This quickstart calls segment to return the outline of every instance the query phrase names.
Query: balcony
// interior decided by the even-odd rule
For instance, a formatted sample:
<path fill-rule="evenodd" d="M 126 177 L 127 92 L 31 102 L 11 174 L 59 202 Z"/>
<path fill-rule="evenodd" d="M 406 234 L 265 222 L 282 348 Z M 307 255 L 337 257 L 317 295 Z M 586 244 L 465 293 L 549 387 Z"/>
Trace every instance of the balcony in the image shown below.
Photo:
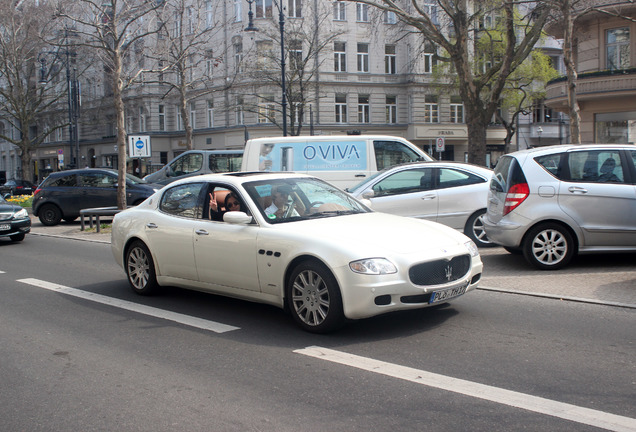
<path fill-rule="evenodd" d="M 625 69 L 609 71 L 609 70 L 584 73 L 579 74 L 577 82 L 577 89 L 576 94 L 578 102 L 611 98 L 624 97 L 636 97 L 636 68 Z M 567 106 L 567 80 L 564 76 L 549 82 L 546 87 L 546 105 L 552 108 L 563 109 Z"/>

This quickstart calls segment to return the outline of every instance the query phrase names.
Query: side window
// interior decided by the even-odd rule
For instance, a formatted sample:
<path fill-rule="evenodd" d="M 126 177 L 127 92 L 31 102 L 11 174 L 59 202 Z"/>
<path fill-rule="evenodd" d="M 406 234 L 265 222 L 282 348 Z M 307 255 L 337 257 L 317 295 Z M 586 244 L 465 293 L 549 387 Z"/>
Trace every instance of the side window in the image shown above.
<path fill-rule="evenodd" d="M 535 158 L 535 161 L 551 174 L 557 178 L 562 179 L 561 166 L 561 161 L 564 156 L 564 153 L 557 153 L 559 154 L 554 154 L 542 156 Z"/>
<path fill-rule="evenodd" d="M 433 169 L 412 169 L 401 171 L 389 176 L 374 185 L 373 188 L 375 197 L 387 196 L 417 192 L 432 189 L 434 185 L 433 178 Z"/>
<path fill-rule="evenodd" d="M 80 186 L 86 187 L 105 188 L 112 188 L 117 182 L 117 177 L 105 173 L 93 172 L 88 173 L 80 174 Z"/>
<path fill-rule="evenodd" d="M 183 185 L 175 186 L 165 191 L 163 195 L 159 206 L 161 211 L 177 216 L 191 218 L 201 218 L 202 208 L 200 197 L 204 183 L 191 183 Z"/>
<path fill-rule="evenodd" d="M 415 152 L 410 148 L 402 143 L 394 141 L 374 141 L 374 149 L 376 158 L 377 170 L 379 171 L 398 164 L 420 160 L 421 156 Z"/>
<path fill-rule="evenodd" d="M 471 173 L 454 169 L 440 168 L 439 189 L 440 189 L 464 186 L 486 182 L 486 180 L 481 177 Z"/>
<path fill-rule="evenodd" d="M 210 154 L 208 164 L 211 172 L 231 172 L 240 171 L 242 159 L 242 155 L 226 154 Z"/>
<path fill-rule="evenodd" d="M 174 176 L 179 176 L 188 174 L 200 171 L 203 165 L 203 155 L 199 153 L 193 153 L 191 154 L 184 155 L 173 162 L 170 166 L 171 172 L 172 170 Z"/>
<path fill-rule="evenodd" d="M 77 178 L 75 174 L 71 175 L 63 176 L 53 180 L 49 185 L 43 185 L 43 187 L 49 186 L 54 187 L 73 187 L 77 186 Z"/>
<path fill-rule="evenodd" d="M 604 150 L 598 150 L 596 151 L 577 151 L 569 154 L 568 167 L 571 181 L 576 181 L 594 183 L 624 183 L 624 175 L 621 163 L 620 153 L 618 151 Z"/>

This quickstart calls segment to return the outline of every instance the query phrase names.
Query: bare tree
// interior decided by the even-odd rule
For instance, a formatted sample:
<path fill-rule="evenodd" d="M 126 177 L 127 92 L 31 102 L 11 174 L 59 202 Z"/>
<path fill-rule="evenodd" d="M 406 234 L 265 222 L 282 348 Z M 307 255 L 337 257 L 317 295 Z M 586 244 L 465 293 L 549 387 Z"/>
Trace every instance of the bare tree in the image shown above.
<path fill-rule="evenodd" d="M 439 53 L 438 59 L 452 66 L 451 70 L 455 73 L 460 84 L 459 91 L 465 107 L 469 140 L 468 145 L 468 161 L 484 165 L 486 161 L 486 130 L 500 102 L 501 93 L 505 87 L 507 79 L 532 51 L 541 34 L 544 25 L 550 13 L 550 9 L 541 2 L 537 3 L 530 16 L 519 17 L 518 0 L 443 0 L 403 3 L 396 0 L 357 0 L 395 14 L 403 22 L 420 32 L 425 40 L 434 43 L 444 51 Z M 501 30 L 496 31 L 500 39 L 491 39 L 500 46 L 499 54 L 488 60 L 488 67 L 483 67 L 484 62 L 476 48 L 479 38 L 490 38 L 488 27 L 484 25 L 484 17 L 491 17 L 500 22 Z"/>
<path fill-rule="evenodd" d="M 20 151 L 23 178 L 32 180 L 31 151 L 39 147 L 42 142 L 57 129 L 66 125 L 60 124 L 45 128 L 38 127 L 38 120 L 55 105 L 66 93 L 54 92 L 52 80 L 40 83 L 40 54 L 54 48 L 45 42 L 45 32 L 51 30 L 45 21 L 53 14 L 46 4 L 38 6 L 25 2 L 19 5 L 14 0 L 0 0 L 0 117 L 5 127 L 0 130 L 0 137 L 18 147 Z M 52 76 L 50 72 L 47 78 Z"/>
<path fill-rule="evenodd" d="M 165 27 L 160 30 L 161 36 L 155 45 L 149 49 L 147 55 L 153 63 L 153 69 L 157 76 L 171 73 L 174 79 L 163 80 L 159 83 L 168 87 L 163 97 L 167 97 L 171 93 L 177 93 L 179 108 L 185 131 L 187 149 L 193 149 L 193 126 L 188 113 L 188 104 L 193 100 L 218 90 L 212 86 L 213 69 L 217 67 L 225 56 L 212 42 L 226 23 L 220 22 L 219 17 L 223 16 L 220 10 L 221 3 L 202 0 L 168 0 L 161 11 L 160 22 L 170 22 L 170 27 Z"/>
<path fill-rule="evenodd" d="M 281 52 L 281 35 L 279 29 L 278 18 L 272 18 L 271 25 L 258 29 L 256 45 L 257 61 L 246 66 L 246 71 L 257 84 L 261 92 L 252 95 L 260 102 L 252 106 L 247 106 L 246 110 L 257 113 L 260 117 L 282 129 L 281 120 L 285 111 L 288 127 L 287 132 L 291 135 L 300 135 L 305 124 L 306 113 L 310 105 L 317 102 L 319 96 L 319 72 L 322 64 L 328 57 L 320 55 L 345 31 L 328 31 L 331 14 L 331 9 L 320 10 L 317 1 L 311 9 L 303 11 L 303 18 L 296 18 L 286 21 L 284 30 L 285 80 L 285 110 L 283 108 L 282 94 L 283 88 Z M 268 92 L 277 88 L 276 94 L 262 93 L 263 88 Z"/>
<path fill-rule="evenodd" d="M 124 68 L 124 59 L 138 57 L 146 37 L 157 32 L 160 27 L 155 21 L 156 11 L 164 6 L 164 1 L 123 0 L 106 0 L 102 1 L 78 0 L 58 10 L 57 16 L 72 26 L 79 39 L 77 45 L 95 50 L 110 80 L 112 89 L 112 99 L 116 117 L 118 160 L 118 174 L 119 178 L 117 196 L 118 209 L 126 209 L 126 132 L 124 118 L 124 92 L 144 70 L 139 62 L 128 61 L 129 69 Z"/>

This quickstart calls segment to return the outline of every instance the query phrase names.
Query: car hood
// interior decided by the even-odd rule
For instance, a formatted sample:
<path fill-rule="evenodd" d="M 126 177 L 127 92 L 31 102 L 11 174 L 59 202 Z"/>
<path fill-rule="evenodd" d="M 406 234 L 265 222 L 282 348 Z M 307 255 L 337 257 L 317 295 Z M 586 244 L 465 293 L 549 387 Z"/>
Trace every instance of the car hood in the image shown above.
<path fill-rule="evenodd" d="M 300 233 L 307 238 L 315 237 L 317 241 L 327 241 L 349 246 L 356 245 L 372 251 L 377 247 L 397 253 L 404 254 L 410 254 L 430 248 L 438 249 L 446 247 L 451 248 L 469 241 L 468 237 L 444 225 L 434 222 L 376 212 L 286 223 L 274 227 Z"/>

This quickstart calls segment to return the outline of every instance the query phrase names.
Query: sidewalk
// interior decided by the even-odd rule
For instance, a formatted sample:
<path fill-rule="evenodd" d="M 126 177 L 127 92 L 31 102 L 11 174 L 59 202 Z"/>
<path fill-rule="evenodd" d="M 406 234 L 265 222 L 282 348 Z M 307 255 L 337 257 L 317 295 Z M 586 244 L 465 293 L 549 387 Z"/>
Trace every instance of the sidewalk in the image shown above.
<path fill-rule="evenodd" d="M 31 235 L 42 235 L 67 238 L 85 241 L 90 241 L 110 244 L 110 228 L 101 230 L 100 234 L 96 232 L 95 226 L 90 230 L 87 223 L 85 226 L 85 231 L 81 231 L 81 225 L 79 217 L 76 221 L 68 222 L 63 221 L 59 224 L 54 226 L 44 226 L 37 217 L 31 216 L 32 225 L 31 230 Z M 109 225 L 111 221 L 107 219 L 106 221 Z"/>

